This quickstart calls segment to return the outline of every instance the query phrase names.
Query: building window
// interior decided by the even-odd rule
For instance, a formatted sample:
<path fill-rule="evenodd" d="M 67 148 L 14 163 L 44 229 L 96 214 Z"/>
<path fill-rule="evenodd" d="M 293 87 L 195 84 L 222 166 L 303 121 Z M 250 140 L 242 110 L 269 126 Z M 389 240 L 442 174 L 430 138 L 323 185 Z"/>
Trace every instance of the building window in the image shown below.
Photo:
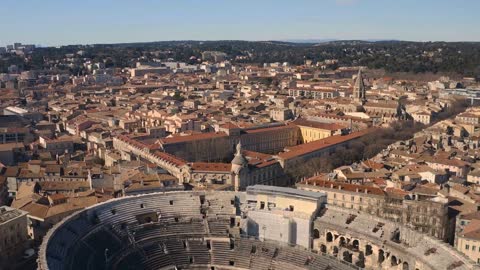
<path fill-rule="evenodd" d="M 473 245 L 472 247 L 472 251 L 475 251 L 476 247 L 476 246 Z"/>
<path fill-rule="evenodd" d="M 469 250 L 469 246 L 468 243 L 465 247 L 466 250 Z"/>

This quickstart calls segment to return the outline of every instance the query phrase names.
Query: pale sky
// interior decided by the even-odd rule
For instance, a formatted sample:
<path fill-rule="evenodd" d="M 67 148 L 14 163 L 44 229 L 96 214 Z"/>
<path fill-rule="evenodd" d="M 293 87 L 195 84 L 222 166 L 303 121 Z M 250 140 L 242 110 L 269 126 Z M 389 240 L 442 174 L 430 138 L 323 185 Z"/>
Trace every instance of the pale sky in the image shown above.
<path fill-rule="evenodd" d="M 171 40 L 278 40 L 301 39 L 391 39 L 421 41 L 480 41 L 480 20 L 478 16 L 480 1 L 476 0 L 257 0 L 104 0 L 84 0 L 80 1 L 64 0 L 1 0 L 0 9 L 0 46 L 17 42 L 50 45 L 136 42 Z"/>

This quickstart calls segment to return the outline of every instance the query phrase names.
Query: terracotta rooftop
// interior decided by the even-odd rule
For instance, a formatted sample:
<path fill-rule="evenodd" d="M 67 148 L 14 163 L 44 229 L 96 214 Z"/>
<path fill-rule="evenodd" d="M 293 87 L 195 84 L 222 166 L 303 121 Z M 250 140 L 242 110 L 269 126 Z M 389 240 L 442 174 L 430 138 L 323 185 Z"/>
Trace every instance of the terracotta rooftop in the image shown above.
<path fill-rule="evenodd" d="M 276 159 L 274 159 L 272 155 L 257 152 L 245 150 L 241 152 L 244 154 L 243 155 L 247 158 L 249 165 L 252 166 L 259 168 L 265 167 L 274 164 L 278 162 Z"/>
<path fill-rule="evenodd" d="M 153 153 L 153 155 L 159 158 L 174 164 L 174 165 L 178 166 L 182 166 L 186 164 L 186 161 L 173 155 L 164 152 L 158 151 L 157 151 Z"/>
<path fill-rule="evenodd" d="M 384 168 L 384 164 L 378 163 L 371 160 L 366 160 L 362 162 L 363 165 L 374 170 L 379 170 L 383 168 Z"/>
<path fill-rule="evenodd" d="M 239 127 L 231 122 L 226 122 L 228 123 L 225 123 L 219 126 L 222 128 L 227 129 L 235 129 L 239 128 Z"/>
<path fill-rule="evenodd" d="M 313 121 L 311 121 L 304 119 L 300 119 L 300 118 L 292 122 L 294 124 L 300 126 L 312 127 L 313 128 L 328 130 L 333 131 L 339 130 L 345 128 L 347 126 L 334 123 L 325 123 Z"/>
<path fill-rule="evenodd" d="M 244 130 L 244 132 L 250 134 L 268 132 L 273 132 L 286 129 L 293 129 L 298 128 L 297 126 L 288 124 L 290 125 L 285 125 L 279 126 L 269 127 L 253 129 Z"/>
<path fill-rule="evenodd" d="M 185 136 L 180 136 L 167 138 L 163 138 L 160 140 L 162 144 L 170 144 L 186 142 L 200 140 L 204 140 L 216 138 L 227 137 L 229 136 L 224 132 L 210 132 L 208 133 L 204 133 L 196 134 Z"/>
<path fill-rule="evenodd" d="M 230 172 L 231 170 L 231 164 L 229 163 L 213 163 L 199 162 L 195 162 L 190 164 L 192 170 L 197 171 L 206 171 L 225 172 Z"/>
<path fill-rule="evenodd" d="M 371 194 L 375 195 L 384 196 L 384 191 L 377 187 L 362 185 L 351 184 L 339 182 L 331 181 L 326 181 L 317 179 L 317 177 L 313 177 L 299 183 L 301 184 L 318 187 L 330 189 L 334 189 L 352 192 L 361 193 Z"/>
<path fill-rule="evenodd" d="M 42 192 L 43 191 L 48 191 L 67 190 L 77 190 L 82 188 L 87 189 L 89 188 L 89 183 L 86 181 L 43 181 L 38 183 L 41 187 Z"/>
<path fill-rule="evenodd" d="M 472 220 L 464 229 L 462 233 L 462 236 L 472 239 L 480 240 L 480 220 Z"/>
<path fill-rule="evenodd" d="M 345 142 L 359 138 L 366 135 L 375 130 L 376 129 L 367 129 L 361 131 L 352 133 L 347 135 L 337 135 L 329 137 L 315 141 L 286 148 L 288 151 L 283 152 L 278 154 L 279 157 L 283 159 L 288 159 L 304 155 L 313 152 L 336 145 Z"/>

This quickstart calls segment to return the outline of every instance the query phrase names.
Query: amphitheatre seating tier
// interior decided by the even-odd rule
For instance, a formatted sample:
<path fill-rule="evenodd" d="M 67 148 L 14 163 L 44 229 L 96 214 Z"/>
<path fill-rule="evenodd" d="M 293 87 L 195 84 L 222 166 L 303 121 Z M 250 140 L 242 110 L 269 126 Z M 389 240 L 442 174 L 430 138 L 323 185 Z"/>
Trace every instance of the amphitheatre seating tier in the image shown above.
<path fill-rule="evenodd" d="M 351 269 L 351 265 L 347 265 L 329 256 L 316 254 L 302 248 L 290 247 L 275 241 L 262 241 L 250 238 L 243 238 L 234 230 L 241 211 L 240 206 L 244 194 L 233 192 L 172 192 L 170 193 L 159 193 L 115 199 L 86 209 L 70 216 L 55 226 L 47 235 L 40 251 L 39 269 L 46 270 L 81 269 L 85 270 L 102 269 L 108 270 L 119 269 L 167 269 L 176 267 L 180 269 L 267 269 Z"/>

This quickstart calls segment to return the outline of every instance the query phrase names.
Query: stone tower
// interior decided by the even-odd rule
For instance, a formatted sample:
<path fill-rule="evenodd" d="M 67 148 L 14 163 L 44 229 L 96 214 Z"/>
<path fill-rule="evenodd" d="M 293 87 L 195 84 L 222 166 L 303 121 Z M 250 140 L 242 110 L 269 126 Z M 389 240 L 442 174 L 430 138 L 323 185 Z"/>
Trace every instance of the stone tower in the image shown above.
<path fill-rule="evenodd" d="M 356 102 L 365 103 L 366 101 L 366 91 L 365 86 L 363 80 L 363 76 L 362 69 L 359 69 L 358 76 L 357 74 L 356 80 L 354 84 L 353 95 L 353 97 Z"/>

